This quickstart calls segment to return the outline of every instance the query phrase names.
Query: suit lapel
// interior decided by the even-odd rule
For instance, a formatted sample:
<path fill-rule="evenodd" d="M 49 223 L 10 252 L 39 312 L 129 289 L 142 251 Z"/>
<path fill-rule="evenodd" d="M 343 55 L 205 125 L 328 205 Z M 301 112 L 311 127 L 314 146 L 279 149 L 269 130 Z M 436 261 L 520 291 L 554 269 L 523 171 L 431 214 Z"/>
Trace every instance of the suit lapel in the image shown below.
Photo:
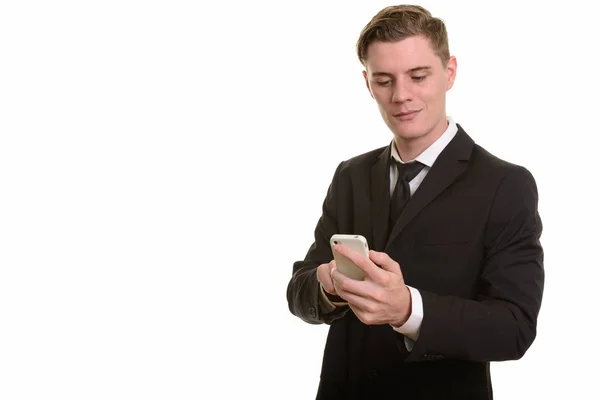
<path fill-rule="evenodd" d="M 406 206 L 392 230 L 387 240 L 385 247 L 387 248 L 414 217 L 426 206 L 455 181 L 466 169 L 468 165 L 468 160 L 472 150 L 474 142 L 458 124 L 458 131 L 456 135 L 443 151 L 439 155 L 434 164 L 423 181 Z"/>
<path fill-rule="evenodd" d="M 370 189 L 371 203 L 372 227 L 372 234 L 374 242 L 371 248 L 375 250 L 382 251 L 386 242 L 388 230 L 390 191 L 390 174 L 389 165 L 391 154 L 391 149 L 389 145 L 381 154 L 378 158 L 376 162 L 371 168 L 371 174 L 370 179 L 371 185 Z"/>

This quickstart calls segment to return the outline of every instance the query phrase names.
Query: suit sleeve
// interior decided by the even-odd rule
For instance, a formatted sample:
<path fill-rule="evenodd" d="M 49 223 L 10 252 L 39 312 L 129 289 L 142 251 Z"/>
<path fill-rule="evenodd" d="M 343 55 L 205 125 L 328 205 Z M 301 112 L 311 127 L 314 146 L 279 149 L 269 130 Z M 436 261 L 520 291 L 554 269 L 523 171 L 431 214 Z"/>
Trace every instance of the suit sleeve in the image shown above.
<path fill-rule="evenodd" d="M 293 264 L 292 276 L 287 286 L 287 299 L 290 312 L 304 321 L 313 324 L 329 324 L 345 315 L 349 309 L 348 305 L 338 306 L 332 305 L 330 301 L 326 301 L 322 295 L 321 288 L 316 276 L 317 268 L 320 264 L 327 263 L 334 259 L 329 243 L 330 237 L 338 231 L 337 216 L 338 199 L 340 198 L 339 187 L 339 182 L 342 178 L 342 167 L 344 163 L 340 163 L 335 172 L 322 207 L 322 214 L 317 223 L 314 233 L 314 241 L 310 247 L 303 261 L 298 261 Z"/>
<path fill-rule="evenodd" d="M 476 361 L 498 361 L 519 359 L 523 356 L 535 339 L 538 313 L 541 306 L 544 282 L 543 251 L 540 242 L 542 224 L 538 211 L 538 195 L 535 180 L 527 169 L 518 167 L 509 172 L 500 182 L 489 216 L 484 235 L 485 255 L 481 271 L 480 284 L 477 297 L 472 300 L 421 291 L 424 315 L 419 337 L 406 361 L 449 358 Z"/>

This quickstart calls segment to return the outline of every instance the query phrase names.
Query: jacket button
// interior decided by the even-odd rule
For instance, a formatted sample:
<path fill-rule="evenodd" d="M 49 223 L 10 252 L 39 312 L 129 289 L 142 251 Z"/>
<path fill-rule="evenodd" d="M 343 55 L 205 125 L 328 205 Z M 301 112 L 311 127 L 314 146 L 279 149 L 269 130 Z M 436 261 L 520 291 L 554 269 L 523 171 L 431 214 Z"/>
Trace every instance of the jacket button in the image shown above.
<path fill-rule="evenodd" d="M 316 318 L 317 315 L 316 310 L 314 307 L 309 308 L 309 314 L 312 318 Z"/>
<path fill-rule="evenodd" d="M 374 380 L 378 378 L 378 374 L 377 370 L 373 369 L 374 370 L 369 371 L 368 375 L 371 380 Z"/>

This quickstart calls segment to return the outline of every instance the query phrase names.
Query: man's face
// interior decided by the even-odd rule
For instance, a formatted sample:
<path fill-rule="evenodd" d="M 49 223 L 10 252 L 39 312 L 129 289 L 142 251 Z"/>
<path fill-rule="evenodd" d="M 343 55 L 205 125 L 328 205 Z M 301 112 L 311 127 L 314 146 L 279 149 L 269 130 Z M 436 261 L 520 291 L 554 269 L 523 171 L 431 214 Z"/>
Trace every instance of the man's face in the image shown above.
<path fill-rule="evenodd" d="M 430 137 L 435 139 L 444 132 L 447 126 L 445 104 L 446 91 L 452 87 L 456 71 L 456 59 L 451 57 L 446 67 L 433 51 L 428 39 L 422 36 L 413 36 L 397 42 L 384 42 L 376 41 L 370 44 L 367 53 L 366 69 L 363 73 L 368 88 L 372 96 L 376 101 L 384 121 L 397 138 L 404 141 L 425 140 Z"/>

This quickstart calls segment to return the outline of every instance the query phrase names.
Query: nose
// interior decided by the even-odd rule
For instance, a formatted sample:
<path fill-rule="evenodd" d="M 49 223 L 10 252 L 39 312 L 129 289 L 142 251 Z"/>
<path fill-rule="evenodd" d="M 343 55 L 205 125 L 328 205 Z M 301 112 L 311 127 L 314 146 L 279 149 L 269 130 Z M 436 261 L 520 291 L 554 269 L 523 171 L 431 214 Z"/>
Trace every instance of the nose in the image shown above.
<path fill-rule="evenodd" d="M 409 85 L 404 82 L 400 79 L 398 79 L 395 84 L 393 93 L 392 102 L 404 102 L 410 100 L 412 97 L 412 93 L 410 92 Z"/>

